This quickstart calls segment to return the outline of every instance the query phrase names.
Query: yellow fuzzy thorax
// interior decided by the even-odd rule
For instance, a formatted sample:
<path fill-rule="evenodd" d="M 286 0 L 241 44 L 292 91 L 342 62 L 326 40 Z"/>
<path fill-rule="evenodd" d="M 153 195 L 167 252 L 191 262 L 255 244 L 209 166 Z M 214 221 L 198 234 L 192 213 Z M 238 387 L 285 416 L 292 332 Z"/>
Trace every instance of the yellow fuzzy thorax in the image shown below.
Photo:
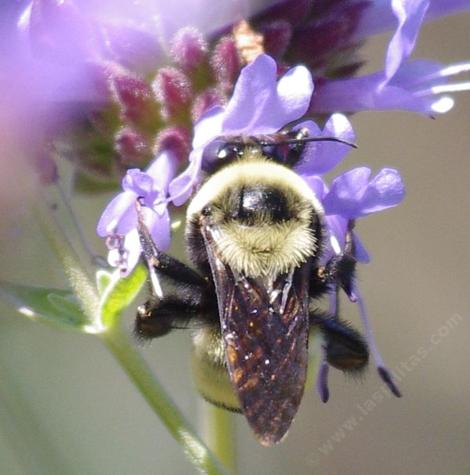
<path fill-rule="evenodd" d="M 316 243 L 311 231 L 302 221 L 271 224 L 264 224 L 260 226 L 249 227 L 230 223 L 221 226 L 221 236 L 217 246 L 221 259 L 234 270 L 241 272 L 248 277 L 270 277 L 275 278 L 278 274 L 286 273 L 292 269 L 301 265 L 306 259 L 314 254 L 316 249 Z"/>
<path fill-rule="evenodd" d="M 305 181 L 291 169 L 267 159 L 259 151 L 249 149 L 244 157 L 211 176 L 203 185 L 194 198 L 188 209 L 188 218 L 197 216 L 206 205 L 210 204 L 214 221 L 218 229 L 216 246 L 218 255 L 224 263 L 237 272 L 241 272 L 248 277 L 262 277 L 275 278 L 278 274 L 286 273 L 299 266 L 318 251 L 317 238 L 311 228 L 312 218 L 316 215 L 321 219 L 323 212 L 321 205 Z M 272 222 L 268 216 L 259 215 L 250 226 L 234 219 L 227 219 L 231 212 L 230 198 L 235 190 L 255 185 L 261 185 L 275 188 L 283 192 L 286 198 L 292 217 L 280 222 Z"/>

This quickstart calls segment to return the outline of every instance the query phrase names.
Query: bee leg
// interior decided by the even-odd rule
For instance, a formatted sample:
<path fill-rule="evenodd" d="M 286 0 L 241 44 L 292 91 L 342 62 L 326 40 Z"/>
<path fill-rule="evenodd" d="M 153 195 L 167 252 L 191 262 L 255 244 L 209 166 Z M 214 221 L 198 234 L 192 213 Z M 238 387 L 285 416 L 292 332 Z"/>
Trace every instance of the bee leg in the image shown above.
<path fill-rule="evenodd" d="M 139 307 L 136 316 L 134 332 L 139 338 L 146 339 L 154 338 L 165 335 L 175 328 L 186 328 L 191 320 L 212 321 L 216 304 L 215 293 L 208 280 L 195 271 L 179 261 L 160 251 L 157 247 L 144 221 L 145 206 L 140 199 L 136 199 L 136 208 L 138 219 L 138 231 L 144 260 L 149 271 L 149 283 L 152 297 L 144 304 Z M 172 280 L 172 292 L 164 295 L 160 282 L 161 274 Z M 218 321 L 217 313 L 215 312 L 216 321 Z"/>
<path fill-rule="evenodd" d="M 322 402 L 326 403 L 329 399 L 328 376 L 330 365 L 336 368 L 349 373 L 357 373 L 364 369 L 368 362 L 369 353 L 367 344 L 359 333 L 348 324 L 339 319 L 336 314 L 332 316 L 322 314 L 314 311 L 310 313 L 310 324 L 319 327 L 323 338 L 322 350 L 316 381 L 316 389 Z"/>
<path fill-rule="evenodd" d="M 396 397 L 401 397 L 401 393 L 395 381 L 391 372 L 386 366 L 376 344 L 365 303 L 361 293 L 357 285 L 353 285 L 353 291 L 356 298 L 356 302 L 359 308 L 360 317 L 362 321 L 365 331 L 366 339 L 369 345 L 371 353 L 380 377 L 390 390 Z"/>
<path fill-rule="evenodd" d="M 195 327 L 209 323 L 218 322 L 218 317 L 216 309 L 209 306 L 205 307 L 186 300 L 174 295 L 171 295 L 161 300 L 156 301 L 151 299 L 142 305 L 138 307 L 134 327 L 134 334 L 140 339 L 144 340 L 151 339 L 163 336 L 176 329 L 185 329 L 189 327 Z"/>
<path fill-rule="evenodd" d="M 143 210 L 144 206 L 138 198 L 136 201 L 136 207 L 138 218 L 138 230 L 140 242 L 142 249 L 142 253 L 148 268 L 165 275 L 173 279 L 178 282 L 184 282 L 188 284 L 192 284 L 203 287 L 207 287 L 207 280 L 197 272 L 174 258 L 164 253 L 158 249 L 144 221 Z"/>
<path fill-rule="evenodd" d="M 401 397 L 401 393 L 393 378 L 392 373 L 388 370 L 376 344 L 364 300 L 355 280 L 355 269 L 356 263 L 354 238 L 353 234 L 354 224 L 354 220 L 350 220 L 348 224 L 348 228 L 345 240 L 344 250 L 342 254 L 331 259 L 326 265 L 325 270 L 326 280 L 331 282 L 334 290 L 330 290 L 330 310 L 331 314 L 337 317 L 338 311 L 338 290 L 340 286 L 346 293 L 351 301 L 358 305 L 360 315 L 365 331 L 365 338 L 369 346 L 371 355 L 375 363 L 379 376 L 386 384 L 392 393 L 397 397 Z"/>
<path fill-rule="evenodd" d="M 311 324 L 318 325 L 324 338 L 324 347 L 325 357 L 328 364 L 338 369 L 348 372 L 354 372 L 362 370 L 367 365 L 369 356 L 368 346 L 363 337 L 347 323 L 341 320 L 336 316 L 323 316 L 313 312 L 310 316 L 310 320 Z"/>

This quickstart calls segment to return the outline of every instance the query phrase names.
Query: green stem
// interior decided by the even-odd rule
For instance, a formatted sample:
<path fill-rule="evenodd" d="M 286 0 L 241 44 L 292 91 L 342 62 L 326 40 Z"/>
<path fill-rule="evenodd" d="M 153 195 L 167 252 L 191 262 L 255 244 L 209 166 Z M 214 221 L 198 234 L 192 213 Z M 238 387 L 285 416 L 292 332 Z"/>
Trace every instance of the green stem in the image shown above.
<path fill-rule="evenodd" d="M 234 421 L 231 413 L 224 409 L 220 408 L 205 402 L 205 425 L 206 438 L 208 445 L 213 452 L 231 474 L 236 474 L 236 459 L 234 443 Z"/>
<path fill-rule="evenodd" d="M 189 427 L 183 416 L 174 405 L 152 373 L 143 358 L 131 343 L 128 336 L 117 326 L 106 331 L 100 335 L 105 344 L 118 361 L 144 397 L 175 439 L 181 444 L 188 457 L 200 472 L 212 475 L 223 474 L 224 472 L 220 464 L 204 444 Z"/>
<path fill-rule="evenodd" d="M 80 261 L 66 235 L 53 213 L 38 213 L 40 223 L 54 250 L 60 257 L 72 287 L 81 305 L 84 312 L 89 318 L 91 324 L 95 326 L 97 333 L 155 412 L 176 440 L 180 443 L 189 459 L 200 472 L 209 475 L 217 475 L 225 473 L 220 464 L 211 452 L 189 427 L 183 416 L 175 406 L 132 343 L 127 334 L 121 330 L 120 321 L 123 301 L 116 302 L 115 299 L 121 300 L 129 297 L 128 292 L 116 297 L 119 293 L 119 287 L 117 283 L 113 289 L 115 296 L 107 295 L 105 305 L 101 302 L 97 290 L 81 266 Z M 139 281 L 139 275 L 135 278 Z"/>

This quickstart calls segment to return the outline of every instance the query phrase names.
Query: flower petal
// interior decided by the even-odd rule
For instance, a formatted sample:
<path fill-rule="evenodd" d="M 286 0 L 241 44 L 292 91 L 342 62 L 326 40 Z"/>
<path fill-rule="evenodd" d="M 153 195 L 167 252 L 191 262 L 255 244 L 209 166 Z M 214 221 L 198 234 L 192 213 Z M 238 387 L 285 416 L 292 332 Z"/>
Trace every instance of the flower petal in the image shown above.
<path fill-rule="evenodd" d="M 139 261 L 142 250 L 139 236 L 137 228 L 135 227 L 125 235 L 121 249 L 117 248 L 111 249 L 108 254 L 108 261 L 111 266 L 120 268 L 122 277 L 129 275 Z M 153 209 L 146 207 L 142 207 L 141 210 L 145 224 L 149 230 L 152 237 L 158 249 L 165 250 L 169 248 L 171 239 L 170 232 L 170 218 L 167 209 L 161 214 L 156 213 Z"/>
<path fill-rule="evenodd" d="M 310 175 L 324 174 L 337 166 L 351 149 L 348 145 L 335 142 L 328 142 L 314 142 L 307 144 L 306 148 L 303 154 L 302 160 L 296 167 L 296 171 L 303 174 Z M 321 132 L 316 124 L 310 121 L 301 124 L 297 127 L 306 127 L 309 131 L 310 137 L 335 137 L 350 142 L 354 142 L 355 136 L 353 129 L 348 119 L 344 115 L 336 113 L 332 115 Z"/>
<path fill-rule="evenodd" d="M 167 208 L 160 214 L 153 211 L 149 209 L 150 212 L 145 216 L 145 222 L 156 245 L 158 249 L 163 251 L 168 250 L 170 246 L 171 240 L 170 218 Z"/>
<path fill-rule="evenodd" d="M 363 216 L 395 206 L 403 200 L 405 193 L 404 184 L 398 171 L 394 169 L 384 168 L 371 180 L 361 200 L 361 216 Z"/>
<path fill-rule="evenodd" d="M 222 135 L 222 125 L 224 118 L 224 109 L 219 106 L 215 106 L 206 112 L 197 123 L 194 130 L 193 148 L 198 148 L 206 145 L 215 138 Z"/>
<path fill-rule="evenodd" d="M 339 255 L 344 248 L 345 239 L 348 221 L 341 216 L 337 215 L 325 215 L 325 221 L 327 228 L 328 232 L 328 236 L 327 249 L 324 257 L 326 260 L 335 255 Z"/>
<path fill-rule="evenodd" d="M 147 174 L 139 169 L 135 168 L 136 169 L 129 169 L 124 177 L 122 181 L 122 187 L 125 192 L 132 192 L 139 196 L 145 197 L 152 193 L 153 189 L 153 181 L 152 177 Z"/>
<path fill-rule="evenodd" d="M 395 87 L 392 80 L 388 85 L 383 86 L 384 80 L 384 76 L 382 72 L 378 72 L 364 76 L 344 80 L 328 81 L 317 87 L 312 99 L 311 110 L 316 113 L 329 113 L 339 110 L 346 112 L 356 112 L 366 110 L 389 110 L 398 109 L 407 110 L 424 113 L 428 110 L 426 102 L 422 98 L 414 96 L 413 92 L 401 87 Z"/>
<path fill-rule="evenodd" d="M 285 122 L 279 128 L 288 123 L 304 115 L 307 111 L 314 88 L 312 77 L 307 68 L 303 66 L 296 66 L 287 71 L 281 78 L 277 85 L 277 92 L 280 108 L 284 115 Z"/>
<path fill-rule="evenodd" d="M 167 151 L 162 151 L 156 158 L 147 169 L 146 173 L 153 178 L 153 187 L 158 190 L 164 195 L 166 195 L 168 191 L 170 181 L 174 178 L 178 165 L 178 161 L 174 154 Z"/>
<path fill-rule="evenodd" d="M 415 45 L 420 28 L 429 5 L 429 0 L 392 0 L 391 4 L 394 13 L 398 21 L 398 27 L 388 45 L 385 62 L 385 73 L 384 84 L 392 78 L 398 70 L 403 62 L 409 57 Z"/>
<path fill-rule="evenodd" d="M 137 229 L 134 229 L 126 235 L 124 242 L 124 247 L 127 252 L 127 266 L 125 270 L 121 270 L 122 277 L 124 277 L 131 273 L 134 268 L 138 262 L 140 258 L 142 250 L 139 235 Z"/>
<path fill-rule="evenodd" d="M 357 260 L 358 262 L 365 263 L 369 263 L 371 259 L 370 255 L 359 237 L 356 232 L 353 232 L 353 236 L 355 252 L 355 256 L 354 256 Z"/>
<path fill-rule="evenodd" d="M 96 232 L 101 238 L 116 233 L 122 235 L 127 234 L 132 228 L 136 226 L 135 201 L 137 196 L 132 192 L 126 191 L 117 195 L 108 205 L 103 212 L 97 225 Z"/>
<path fill-rule="evenodd" d="M 269 55 L 261 54 L 254 61 L 243 69 L 235 86 L 234 92 L 227 106 L 223 123 L 224 132 L 234 135 L 244 133 L 252 135 L 275 132 L 288 123 L 299 118 L 307 111 L 313 89 L 311 75 L 305 67 L 299 66 L 291 69 L 277 82 L 277 64 Z"/>
<path fill-rule="evenodd" d="M 347 172 L 334 179 L 330 191 L 325 197 L 323 201 L 326 214 L 333 215 L 339 215 L 348 219 L 354 219 L 395 206 L 403 199 L 405 192 L 403 182 L 397 170 L 393 169 L 383 168 L 369 183 L 370 169 L 365 167 L 360 167 Z"/>
<path fill-rule="evenodd" d="M 190 197 L 196 184 L 200 181 L 201 167 L 203 148 L 199 148 L 192 151 L 190 155 L 190 163 L 188 167 L 169 184 L 169 193 L 171 201 L 177 206 L 183 205 Z"/>
<path fill-rule="evenodd" d="M 301 176 L 307 183 L 319 201 L 321 202 L 326 194 L 328 193 L 328 189 L 325 183 L 321 177 L 315 175 L 311 176 Z"/>
<path fill-rule="evenodd" d="M 339 215 L 349 219 L 355 219 L 361 212 L 362 198 L 367 188 L 369 178 L 371 171 L 368 167 L 359 167 L 345 173 L 334 179 L 331 186 L 330 191 L 323 200 L 326 214 Z"/>

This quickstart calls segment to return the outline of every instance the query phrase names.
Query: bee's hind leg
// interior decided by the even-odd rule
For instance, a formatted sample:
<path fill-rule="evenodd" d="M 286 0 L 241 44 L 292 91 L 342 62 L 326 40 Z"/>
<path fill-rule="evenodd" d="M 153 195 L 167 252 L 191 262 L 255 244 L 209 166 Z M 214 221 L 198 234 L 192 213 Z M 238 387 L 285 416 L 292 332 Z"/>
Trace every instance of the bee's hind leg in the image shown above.
<path fill-rule="evenodd" d="M 329 365 L 346 372 L 355 372 L 363 370 L 368 363 L 369 353 L 368 346 L 363 337 L 347 323 L 341 320 L 336 316 L 328 316 L 313 312 L 310 315 L 310 323 L 318 326 L 324 339 L 323 349 L 325 353 L 325 358 Z"/>
<path fill-rule="evenodd" d="M 161 337 L 176 329 L 196 328 L 210 324 L 218 323 L 218 316 L 216 307 L 209 304 L 202 305 L 194 302 L 192 298 L 187 299 L 173 293 L 160 300 L 156 300 L 152 298 L 142 305 L 138 307 L 134 325 L 134 333 L 140 340 L 146 340 Z"/>
<path fill-rule="evenodd" d="M 364 300 L 355 280 L 356 254 L 353 231 L 354 227 L 354 220 L 349 220 L 343 253 L 330 259 L 324 268 L 325 283 L 328 288 L 330 301 L 329 310 L 331 315 L 341 323 L 338 319 L 338 296 L 339 288 L 342 288 L 348 296 L 350 301 L 356 303 L 358 307 L 360 316 L 364 327 L 365 334 L 364 345 L 366 341 L 376 366 L 379 376 L 386 384 L 392 393 L 397 397 L 401 397 L 401 393 L 394 380 L 392 373 L 386 366 L 376 344 Z M 322 390 L 327 393 L 327 364 L 335 365 L 329 361 L 328 349 L 326 349 L 326 361 L 322 362 L 320 385 L 317 384 L 320 394 Z M 329 338 L 337 339 L 339 335 L 343 336 L 348 333 L 343 331 L 339 333 L 334 328 L 333 321 L 327 324 L 331 327 L 325 332 L 330 334 Z"/>

